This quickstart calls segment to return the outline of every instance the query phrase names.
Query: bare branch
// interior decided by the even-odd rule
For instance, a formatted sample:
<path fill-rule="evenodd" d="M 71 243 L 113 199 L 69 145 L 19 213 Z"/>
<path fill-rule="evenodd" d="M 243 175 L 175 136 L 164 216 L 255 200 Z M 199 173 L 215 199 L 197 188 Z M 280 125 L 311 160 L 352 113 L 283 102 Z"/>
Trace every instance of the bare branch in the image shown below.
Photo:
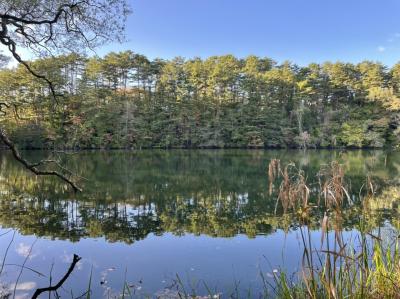
<path fill-rule="evenodd" d="M 37 289 L 32 297 L 32 299 L 35 299 L 39 297 L 39 295 L 40 295 L 45 292 L 57 291 L 65 282 L 71 274 L 73 271 L 76 265 L 81 259 L 82 258 L 75 254 L 74 254 L 72 263 L 71 264 L 67 272 L 66 273 L 56 285 L 47 287 L 45 288 L 41 288 Z"/>
<path fill-rule="evenodd" d="M 78 53 L 86 49 L 92 49 L 96 46 L 111 40 L 119 41 L 123 39 L 124 24 L 127 16 L 130 12 L 129 6 L 126 0 L 81 0 L 23 1 L 16 3 L 11 0 L 0 1 L 0 44 L 6 46 L 14 59 L 20 64 L 24 66 L 31 75 L 47 83 L 51 95 L 57 104 L 57 98 L 64 95 L 57 94 L 55 86 L 50 78 L 46 74 L 41 74 L 19 55 L 19 47 L 28 48 L 37 54 L 44 52 L 48 55 L 53 55 L 52 51 L 57 52 L 69 51 Z M 71 180 L 60 172 L 39 170 L 38 167 L 47 161 L 42 161 L 35 164 L 30 163 L 21 156 L 15 145 L 8 137 L 4 129 L 0 129 L 0 138 L 12 152 L 14 158 L 31 171 L 37 175 L 50 175 L 58 177 L 68 183 L 75 192 L 80 190 Z M 3 107 L 10 108 L 5 104 L 0 104 L 0 115 L 6 116 Z M 14 104 L 14 114 L 19 118 L 18 109 Z M 62 167 L 56 163 L 62 171 L 67 171 Z"/>

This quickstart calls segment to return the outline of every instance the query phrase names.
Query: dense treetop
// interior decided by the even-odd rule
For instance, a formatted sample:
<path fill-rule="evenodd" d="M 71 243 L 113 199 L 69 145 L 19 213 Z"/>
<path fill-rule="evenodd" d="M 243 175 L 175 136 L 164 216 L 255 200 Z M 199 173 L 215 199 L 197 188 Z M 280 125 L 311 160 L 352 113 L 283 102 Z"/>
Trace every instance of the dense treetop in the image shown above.
<path fill-rule="evenodd" d="M 116 53 L 112 52 L 103 57 L 87 57 L 75 54 L 46 58 L 29 62 L 30 66 L 51 80 L 58 93 L 63 95 L 56 103 L 51 99 L 48 86 L 43 81 L 31 76 L 24 67 L 0 71 L 0 100 L 8 104 L 7 116 L 2 122 L 20 147 L 31 148 L 141 148 L 246 147 L 250 148 L 279 147 L 397 147 L 400 143 L 400 63 L 390 68 L 376 62 L 366 61 L 356 64 L 340 62 L 308 65 L 304 68 L 289 62 L 279 64 L 271 59 L 252 56 L 240 59 L 230 55 L 188 59 L 178 57 L 169 61 L 158 59 L 150 60 L 144 56 L 130 51 Z"/>

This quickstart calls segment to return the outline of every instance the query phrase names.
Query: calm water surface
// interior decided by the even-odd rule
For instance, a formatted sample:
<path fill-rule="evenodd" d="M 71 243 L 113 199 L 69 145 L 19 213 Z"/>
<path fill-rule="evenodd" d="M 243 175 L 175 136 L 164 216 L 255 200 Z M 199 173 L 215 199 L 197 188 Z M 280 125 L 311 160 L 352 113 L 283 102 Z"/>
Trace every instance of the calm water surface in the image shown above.
<path fill-rule="evenodd" d="M 229 150 L 155 151 L 135 152 L 84 152 L 60 157 L 73 172 L 80 175 L 84 193 L 73 195 L 66 185 L 54 179 L 43 179 L 32 176 L 19 166 L 6 151 L 0 154 L 0 258 L 4 256 L 10 244 L 0 281 L 4 288 L 15 289 L 18 298 L 29 298 L 35 288 L 48 286 L 50 274 L 56 282 L 68 268 L 74 252 L 83 258 L 59 294 L 63 297 L 80 296 L 88 287 L 91 270 L 93 298 L 119 295 L 126 281 L 138 297 L 147 295 L 153 297 L 171 292 L 178 277 L 187 290 L 195 289 L 198 294 L 207 295 L 206 287 L 227 297 L 240 285 L 241 293 L 251 289 L 254 297 L 264 289 L 260 271 L 272 283 L 271 273 L 276 269 L 284 269 L 292 274 L 300 268 L 302 251 L 300 225 L 294 216 L 284 214 L 279 208 L 275 211 L 277 194 L 270 195 L 267 168 L 269 161 L 274 158 L 281 159 L 282 164 L 293 162 L 306 173 L 308 182 L 313 191 L 317 183 L 316 174 L 322 165 L 337 160 L 343 163 L 355 205 L 349 206 L 343 224 L 347 237 L 356 236 L 359 217 L 357 205 L 358 192 L 369 174 L 381 192 L 391 193 L 399 182 L 400 153 L 377 151 L 267 151 Z M 392 200 L 379 202 L 372 207 L 369 225 L 373 228 L 395 226 L 398 218 L 396 198 Z M 310 225 L 313 240 L 320 241 L 319 223 L 321 218 L 317 210 Z M 32 161 L 48 157 L 46 152 L 25 152 Z M 20 272 L 19 266 L 26 260 L 26 266 L 40 272 L 42 276 L 25 268 L 16 287 L 15 281 Z"/>

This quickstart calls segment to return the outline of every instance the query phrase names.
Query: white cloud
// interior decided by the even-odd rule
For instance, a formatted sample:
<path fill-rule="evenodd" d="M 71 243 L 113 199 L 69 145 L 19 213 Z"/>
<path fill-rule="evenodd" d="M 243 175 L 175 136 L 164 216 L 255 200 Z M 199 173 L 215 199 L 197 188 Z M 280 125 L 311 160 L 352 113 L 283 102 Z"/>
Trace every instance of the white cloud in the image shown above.
<path fill-rule="evenodd" d="M 383 52 L 387 49 L 385 47 L 381 46 L 379 46 L 378 49 L 379 52 Z"/>
<path fill-rule="evenodd" d="M 26 282 L 18 283 L 15 287 L 15 284 L 13 284 L 9 287 L 12 289 L 14 289 L 22 291 L 27 291 L 35 289 L 37 286 L 36 282 L 31 282 L 30 281 Z"/>
<path fill-rule="evenodd" d="M 30 259 L 34 258 L 38 254 L 32 254 L 31 249 L 31 245 L 26 244 L 22 243 L 19 243 L 17 248 L 16 249 L 16 253 L 21 256 L 26 258 L 27 257 L 29 256 Z"/>

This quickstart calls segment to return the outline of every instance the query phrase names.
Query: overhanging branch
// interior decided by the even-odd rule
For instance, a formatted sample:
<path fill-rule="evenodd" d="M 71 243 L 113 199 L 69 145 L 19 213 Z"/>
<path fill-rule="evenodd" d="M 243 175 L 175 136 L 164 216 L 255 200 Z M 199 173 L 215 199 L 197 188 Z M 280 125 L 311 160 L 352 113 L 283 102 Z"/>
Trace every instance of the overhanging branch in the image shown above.
<path fill-rule="evenodd" d="M 0 129 L 0 140 L 10 149 L 12 153 L 14 158 L 29 170 L 35 174 L 41 176 L 55 176 L 61 179 L 70 185 L 74 191 L 75 192 L 81 191 L 81 190 L 74 182 L 64 175 L 59 172 L 53 170 L 51 171 L 44 171 L 37 168 L 40 165 L 44 163 L 42 162 L 41 162 L 33 164 L 30 163 L 21 156 L 18 150 L 15 145 L 9 138 L 7 134 L 4 129 Z"/>

